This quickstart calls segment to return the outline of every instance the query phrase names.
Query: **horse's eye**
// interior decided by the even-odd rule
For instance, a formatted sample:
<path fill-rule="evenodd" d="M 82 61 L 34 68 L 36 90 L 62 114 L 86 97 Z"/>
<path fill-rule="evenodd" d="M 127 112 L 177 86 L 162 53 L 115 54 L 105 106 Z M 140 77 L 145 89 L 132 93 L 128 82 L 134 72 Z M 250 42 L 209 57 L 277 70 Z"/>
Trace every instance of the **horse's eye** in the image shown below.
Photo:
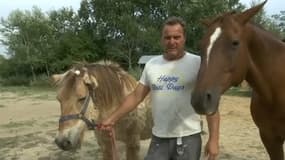
<path fill-rule="evenodd" d="M 80 97 L 78 101 L 81 103 L 83 103 L 85 101 L 86 97 L 82 97 L 81 99 Z"/>
<path fill-rule="evenodd" d="M 239 46 L 239 41 L 238 40 L 234 40 L 233 42 L 232 40 L 232 45 L 235 47 Z"/>

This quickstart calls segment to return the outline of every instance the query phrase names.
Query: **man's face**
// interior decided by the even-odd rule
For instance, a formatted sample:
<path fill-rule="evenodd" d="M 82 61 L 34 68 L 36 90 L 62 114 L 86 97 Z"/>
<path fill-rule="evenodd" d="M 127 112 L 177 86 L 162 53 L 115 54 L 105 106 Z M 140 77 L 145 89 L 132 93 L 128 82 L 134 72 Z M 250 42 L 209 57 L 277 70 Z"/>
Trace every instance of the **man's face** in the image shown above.
<path fill-rule="evenodd" d="M 165 25 L 162 32 L 161 43 L 164 49 L 164 57 L 168 60 L 173 60 L 181 58 L 184 54 L 184 45 L 186 40 L 185 38 L 183 29 L 181 25 L 179 24 L 177 24 L 173 25 Z"/>

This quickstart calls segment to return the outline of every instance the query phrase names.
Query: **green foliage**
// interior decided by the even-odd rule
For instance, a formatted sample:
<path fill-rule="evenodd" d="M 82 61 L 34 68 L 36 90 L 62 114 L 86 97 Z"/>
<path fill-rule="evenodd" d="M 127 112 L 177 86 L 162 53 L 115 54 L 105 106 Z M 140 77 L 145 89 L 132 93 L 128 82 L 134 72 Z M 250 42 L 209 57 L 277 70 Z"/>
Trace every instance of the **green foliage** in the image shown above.
<path fill-rule="evenodd" d="M 0 64 L 5 60 L 4 56 L 0 54 Z"/>
<path fill-rule="evenodd" d="M 277 14 L 270 16 L 268 16 L 263 8 L 256 16 L 255 14 L 253 21 L 257 24 L 258 24 L 264 28 L 270 31 L 276 35 L 277 36 L 281 37 L 285 37 L 285 23 L 281 23 L 285 21 L 285 11 L 284 11 L 282 16 L 282 11 L 280 12 L 281 14 Z M 260 1 L 256 1 L 254 0 L 251 2 L 251 6 L 255 6 L 260 3 Z"/>
<path fill-rule="evenodd" d="M 136 78 L 136 80 L 139 80 L 142 72 L 143 71 L 143 67 L 139 66 L 135 66 L 137 67 L 134 67 L 127 72 Z"/>
<path fill-rule="evenodd" d="M 245 8 L 238 0 L 155 0 L 150 1 L 132 0 L 82 0 L 80 9 L 76 12 L 71 8 L 64 8 L 44 13 L 39 8 L 34 7 L 29 11 L 16 10 L 11 13 L 7 19 L 1 19 L 0 24 L 3 26 L 0 31 L 4 38 L 1 42 L 8 47 L 8 53 L 9 59 L 2 59 L 0 56 L 0 75 L 2 83 L 10 84 L 45 85 L 47 77 L 54 73 L 60 73 L 68 69 L 75 62 L 81 61 L 92 62 L 103 59 L 107 59 L 115 61 L 139 78 L 139 73 L 137 66 L 137 62 L 140 56 L 148 54 L 161 53 L 160 40 L 161 25 L 168 16 L 178 16 L 183 18 L 187 22 L 186 30 L 187 38 L 186 49 L 197 53 L 199 40 L 203 36 L 204 27 L 200 24 L 201 19 L 218 15 L 226 11 L 235 10 L 239 11 Z M 284 32 L 284 13 L 276 16 L 274 20 L 266 18 L 265 14 L 262 13 L 259 20 L 271 30 L 277 33 Z M 276 28 L 276 21 L 280 22 Z"/>
<path fill-rule="evenodd" d="M 239 87 L 233 87 L 229 89 L 225 92 L 225 95 L 235 96 L 246 97 L 251 97 L 252 93 L 252 90 L 250 89 L 246 90 L 242 89 Z"/>
<path fill-rule="evenodd" d="M 48 94 L 54 96 L 56 93 L 54 88 L 50 86 L 43 87 L 33 86 L 8 86 L 0 85 L 0 92 L 11 92 L 15 93 L 20 96 L 25 96 L 38 95 L 40 96 Z"/>
<path fill-rule="evenodd" d="M 280 32 L 280 34 L 284 40 L 285 38 L 285 10 L 279 12 L 281 13 L 279 14 L 272 15 L 272 17 L 277 24 L 277 27 Z"/>
<path fill-rule="evenodd" d="M 4 86 L 16 86 L 14 85 L 20 86 L 25 85 L 29 85 L 30 81 L 30 78 L 26 76 L 22 75 L 14 75 L 16 76 L 11 76 L 4 78 L 2 78 L 1 83 Z"/>
<path fill-rule="evenodd" d="M 42 75 L 37 76 L 36 81 L 31 81 L 29 84 L 29 86 L 37 87 L 42 88 L 40 87 L 47 88 L 51 86 L 50 77 L 48 77 L 48 76 L 44 74 Z"/>
<path fill-rule="evenodd" d="M 189 49 L 197 51 L 198 40 L 203 33 L 203 29 L 199 22 L 201 19 L 210 15 L 214 15 L 233 9 L 240 9 L 243 7 L 238 2 L 238 0 L 221 0 L 217 1 L 205 0 L 198 1 L 188 0 L 165 0 L 140 1 L 136 0 L 89 0 L 91 1 L 83 0 L 79 12 L 79 17 L 85 20 L 85 25 L 93 27 L 94 32 L 99 33 L 99 37 L 105 37 L 107 45 L 112 47 L 107 48 L 106 53 L 108 57 L 122 64 L 126 64 L 130 70 L 134 64 L 135 66 L 139 56 L 149 53 L 157 53 L 161 52 L 160 43 L 160 37 L 161 25 L 166 18 L 170 16 L 177 16 L 181 17 L 189 24 L 186 29 L 188 38 L 186 46 Z"/>

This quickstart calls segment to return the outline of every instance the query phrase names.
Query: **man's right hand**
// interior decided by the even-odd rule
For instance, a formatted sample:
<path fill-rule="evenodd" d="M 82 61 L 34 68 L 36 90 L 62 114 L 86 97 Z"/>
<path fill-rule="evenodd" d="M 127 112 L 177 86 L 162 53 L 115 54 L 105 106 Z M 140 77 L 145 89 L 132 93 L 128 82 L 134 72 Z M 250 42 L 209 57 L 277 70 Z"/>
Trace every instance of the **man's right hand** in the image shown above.
<path fill-rule="evenodd" d="M 100 130 L 104 130 L 111 131 L 113 129 L 114 123 L 110 118 L 108 118 L 102 121 L 102 122 L 97 125 L 97 128 Z"/>

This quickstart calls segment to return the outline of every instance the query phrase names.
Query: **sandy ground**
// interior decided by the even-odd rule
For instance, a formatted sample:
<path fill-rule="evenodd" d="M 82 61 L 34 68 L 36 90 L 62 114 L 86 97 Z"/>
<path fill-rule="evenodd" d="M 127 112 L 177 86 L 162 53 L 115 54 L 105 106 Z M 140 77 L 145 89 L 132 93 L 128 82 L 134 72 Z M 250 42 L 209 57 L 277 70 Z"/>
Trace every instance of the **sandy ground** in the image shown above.
<path fill-rule="evenodd" d="M 0 160 L 66 160 L 90 160 L 92 159 L 101 160 L 101 154 L 92 131 L 88 131 L 84 142 L 81 149 L 76 152 L 68 152 L 59 150 L 53 141 L 56 134 L 57 125 L 59 114 L 59 104 L 55 100 L 55 96 L 53 92 L 34 95 L 19 95 L 15 93 L 7 92 L 2 92 L 0 95 Z M 249 98 L 227 96 L 223 96 L 221 103 L 221 117 L 220 154 L 219 159 L 224 160 L 265 160 L 269 159 L 260 140 L 257 129 L 250 116 L 249 109 Z M 142 146 L 141 155 L 142 159 L 146 152 L 149 141 L 142 141 Z M 204 124 L 204 129 L 206 132 L 203 136 L 204 144 L 207 139 L 207 126 Z"/>

